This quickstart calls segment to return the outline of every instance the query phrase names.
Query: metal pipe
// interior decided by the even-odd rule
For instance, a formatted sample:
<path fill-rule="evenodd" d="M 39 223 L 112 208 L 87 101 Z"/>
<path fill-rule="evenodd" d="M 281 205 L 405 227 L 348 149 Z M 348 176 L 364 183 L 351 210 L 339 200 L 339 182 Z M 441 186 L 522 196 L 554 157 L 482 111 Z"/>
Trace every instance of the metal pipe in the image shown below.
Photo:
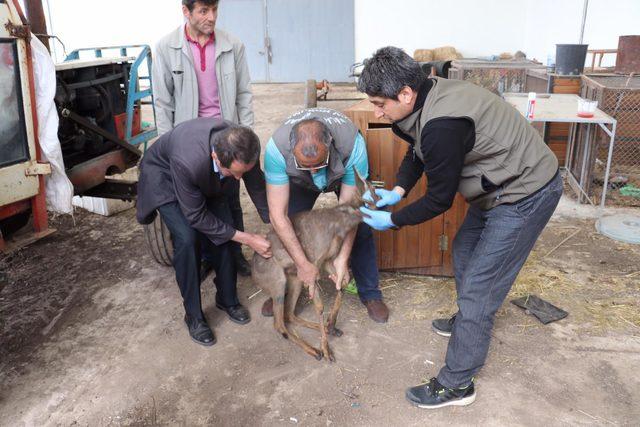
<path fill-rule="evenodd" d="M 584 33 L 586 22 L 588 7 L 589 0 L 584 0 L 583 11 L 581 25 L 580 35 L 578 44 L 583 44 Z"/>
<path fill-rule="evenodd" d="M 31 32 L 38 34 L 47 34 L 47 26 L 43 6 L 41 0 L 24 0 L 27 18 L 31 27 Z M 38 38 L 46 47 L 50 52 L 49 38 L 47 37 L 38 36 Z"/>
<path fill-rule="evenodd" d="M 72 120 L 81 126 L 91 131 L 116 144 L 139 157 L 142 157 L 142 152 L 132 145 L 92 123 L 92 122 L 85 118 L 68 109 L 64 108 L 61 112 L 61 116 Z"/>

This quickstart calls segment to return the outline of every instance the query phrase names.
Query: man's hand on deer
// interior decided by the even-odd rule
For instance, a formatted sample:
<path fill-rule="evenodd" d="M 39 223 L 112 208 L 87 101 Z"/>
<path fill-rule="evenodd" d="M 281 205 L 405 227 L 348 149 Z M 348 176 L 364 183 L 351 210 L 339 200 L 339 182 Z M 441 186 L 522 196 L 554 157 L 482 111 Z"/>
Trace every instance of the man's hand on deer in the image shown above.
<path fill-rule="evenodd" d="M 313 298 L 315 291 L 315 286 L 319 278 L 319 271 L 317 267 L 312 263 L 307 261 L 306 263 L 302 265 L 297 267 L 297 275 L 300 280 L 308 287 L 309 291 L 309 297 Z"/>
<path fill-rule="evenodd" d="M 330 279 L 334 281 L 336 285 L 336 290 L 340 290 L 342 287 L 347 285 L 350 279 L 348 268 L 348 259 L 344 260 L 336 258 L 333 262 L 335 273 L 330 275 Z"/>

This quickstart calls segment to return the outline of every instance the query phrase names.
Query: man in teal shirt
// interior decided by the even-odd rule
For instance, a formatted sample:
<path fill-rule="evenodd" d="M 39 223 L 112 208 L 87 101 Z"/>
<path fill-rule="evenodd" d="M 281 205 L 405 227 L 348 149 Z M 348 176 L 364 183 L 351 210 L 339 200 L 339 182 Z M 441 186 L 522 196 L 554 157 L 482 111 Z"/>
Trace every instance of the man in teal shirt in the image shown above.
<path fill-rule="evenodd" d="M 346 203 L 355 195 L 354 166 L 363 177 L 368 177 L 368 161 L 365 141 L 351 121 L 339 111 L 323 108 L 301 110 L 289 117 L 276 131 L 267 143 L 264 163 L 269 211 L 272 225 L 296 265 L 298 278 L 308 285 L 312 293 L 320 272 L 307 258 L 295 234 L 290 218 L 293 214 L 312 209 L 318 196 L 325 192 L 336 192 L 339 203 Z M 361 300 L 367 309 L 369 316 L 376 322 L 383 323 L 387 321 L 389 313 L 378 287 L 379 277 L 376 261 L 376 251 L 371 228 L 362 222 L 354 233 L 348 235 L 339 254 L 334 262 L 336 269 L 335 281 L 339 287 L 348 276 L 348 267 L 351 266 Z M 262 311 L 264 315 L 272 315 L 272 300 L 266 300 Z"/>

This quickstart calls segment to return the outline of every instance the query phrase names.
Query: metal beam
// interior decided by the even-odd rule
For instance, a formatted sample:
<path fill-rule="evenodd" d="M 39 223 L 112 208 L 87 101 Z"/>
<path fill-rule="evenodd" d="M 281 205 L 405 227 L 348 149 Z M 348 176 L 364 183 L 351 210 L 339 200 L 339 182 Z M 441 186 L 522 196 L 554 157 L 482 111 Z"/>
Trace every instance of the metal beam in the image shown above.
<path fill-rule="evenodd" d="M 581 23 L 581 27 L 579 40 L 578 42 L 579 44 L 583 44 L 584 32 L 585 28 L 588 9 L 588 6 L 589 0 L 584 0 L 583 11 Z"/>
<path fill-rule="evenodd" d="M 27 18 L 29 22 L 32 32 L 36 34 L 44 35 L 48 34 L 47 30 L 47 26 L 42 0 L 24 0 Z M 47 48 L 50 52 L 49 38 L 45 36 L 38 36 L 38 38 Z"/>

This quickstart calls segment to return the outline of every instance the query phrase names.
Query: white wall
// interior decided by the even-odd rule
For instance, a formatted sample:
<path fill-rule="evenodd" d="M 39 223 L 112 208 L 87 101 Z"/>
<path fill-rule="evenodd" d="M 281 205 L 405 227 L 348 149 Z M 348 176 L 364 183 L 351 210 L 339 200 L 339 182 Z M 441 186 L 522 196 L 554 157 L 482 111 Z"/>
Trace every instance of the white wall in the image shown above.
<path fill-rule="evenodd" d="M 371 0 L 355 0 L 356 60 L 361 60 L 371 55 L 377 48 L 389 45 L 401 47 L 411 54 L 415 49 L 453 45 L 466 57 L 483 56 L 521 50 L 530 58 L 535 58 L 546 64 L 548 53 L 554 52 L 556 43 L 578 43 L 584 0 L 455 0 L 451 1 L 419 0 L 396 0 L 392 2 Z M 619 35 L 640 34 L 640 0 L 590 0 L 585 29 L 584 40 L 591 48 L 616 49 Z"/>
<path fill-rule="evenodd" d="M 57 35 L 65 44 L 67 53 L 76 48 L 120 45 L 147 44 L 153 46 L 163 36 L 183 22 L 181 7 L 181 0 L 42 0 L 46 13 L 51 12 L 48 27 L 49 33 Z M 58 61 L 64 58 L 60 44 L 53 42 Z"/>
<path fill-rule="evenodd" d="M 371 55 L 377 48 L 389 45 L 400 46 L 411 54 L 414 49 L 453 45 L 467 57 L 481 56 L 523 50 L 531 58 L 546 62 L 547 54 L 553 51 L 556 43 L 578 43 L 584 0 L 393 0 L 355 0 L 355 33 L 356 61 Z M 46 14 L 48 5 L 51 12 L 50 32 L 59 36 L 65 43 L 68 51 L 75 48 L 127 44 L 152 44 L 183 21 L 179 0 L 43 0 Z M 590 0 L 584 39 L 592 48 L 616 48 L 619 35 L 640 34 L 640 0 Z M 58 60 L 63 58 L 59 44 L 55 46 Z"/>

